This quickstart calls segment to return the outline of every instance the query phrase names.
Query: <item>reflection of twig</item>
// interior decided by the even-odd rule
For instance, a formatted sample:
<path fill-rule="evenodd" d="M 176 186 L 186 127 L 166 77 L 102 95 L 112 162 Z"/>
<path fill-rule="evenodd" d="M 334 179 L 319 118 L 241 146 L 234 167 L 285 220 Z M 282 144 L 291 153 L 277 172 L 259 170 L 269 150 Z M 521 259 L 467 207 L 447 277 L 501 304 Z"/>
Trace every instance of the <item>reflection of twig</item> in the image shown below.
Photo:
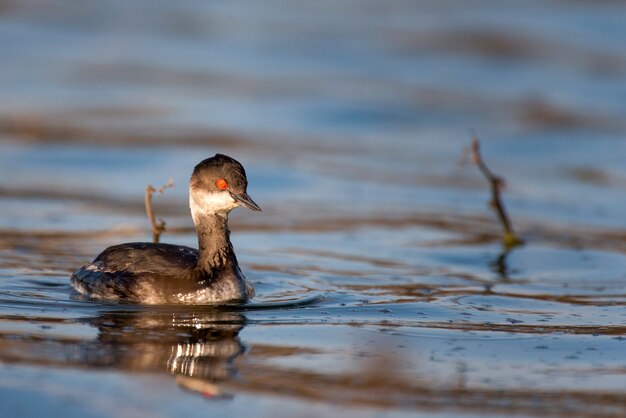
<path fill-rule="evenodd" d="M 508 265 L 508 261 L 507 259 L 512 247 L 506 247 L 498 256 L 497 258 L 490 262 L 490 266 L 493 271 L 497 273 L 501 280 L 506 281 L 510 280 L 509 275 L 510 271 Z"/>
<path fill-rule="evenodd" d="M 170 179 L 167 183 L 156 189 L 151 185 L 146 186 L 145 199 L 145 203 L 146 213 L 150 221 L 152 226 L 153 238 L 153 243 L 158 243 L 160 239 L 160 235 L 166 230 L 166 222 L 160 218 L 158 224 L 156 220 L 154 213 L 152 209 L 152 196 L 155 191 L 162 194 L 166 188 L 170 188 L 174 186 L 173 179 Z"/>
<path fill-rule="evenodd" d="M 509 249 L 522 244 L 523 242 L 514 232 L 513 227 L 501 198 L 501 192 L 505 185 L 504 179 L 494 174 L 487 166 L 484 161 L 480 152 L 480 144 L 477 137 L 473 134 L 472 143 L 468 151 L 471 157 L 473 162 L 479 169 L 490 184 L 491 190 L 491 199 L 489 204 L 496 212 L 504 231 L 503 240 L 505 248 Z"/>

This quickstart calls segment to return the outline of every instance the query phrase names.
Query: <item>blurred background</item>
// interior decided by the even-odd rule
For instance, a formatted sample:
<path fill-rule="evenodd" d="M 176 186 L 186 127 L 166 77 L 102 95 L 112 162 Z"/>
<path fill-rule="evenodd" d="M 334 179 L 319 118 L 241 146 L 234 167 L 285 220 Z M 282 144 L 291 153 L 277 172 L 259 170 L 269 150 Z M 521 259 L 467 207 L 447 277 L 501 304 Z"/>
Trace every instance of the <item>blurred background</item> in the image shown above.
<path fill-rule="evenodd" d="M 144 188 L 174 180 L 176 187 L 155 198 L 155 211 L 170 226 L 162 241 L 197 245 L 187 205 L 187 182 L 195 163 L 218 152 L 233 156 L 247 168 L 250 194 L 263 209 L 262 215 L 237 209 L 232 216 L 233 240 L 246 274 L 255 281 L 261 304 L 332 296 L 303 312 L 281 309 L 249 312 L 236 346 L 252 347 L 233 391 L 245 392 L 225 408 L 241 414 L 252 404 L 262 416 L 275 416 L 278 395 L 291 399 L 286 413 L 307 410 L 312 417 L 339 403 L 347 414 L 361 415 L 358 408 L 398 415 L 419 413 L 524 414 L 619 416 L 625 409 L 623 348 L 619 345 L 626 288 L 626 3 L 618 1 L 530 0 L 521 2 L 444 0 L 245 1 L 0 0 L 0 264 L 3 349 L 0 360 L 28 368 L 14 369 L 0 396 L 14 402 L 18 415 L 39 415 L 24 399 L 66 396 L 62 390 L 32 393 L 27 381 L 42 371 L 36 359 L 44 359 L 45 367 L 70 365 L 85 372 L 69 376 L 50 373 L 39 377 L 53 387 L 100 379 L 91 373 L 105 362 L 124 386 L 141 366 L 102 361 L 102 306 L 70 301 L 68 274 L 110 244 L 151 239 L 143 204 Z M 295 368 L 333 375 L 332 366 L 352 357 L 351 370 L 374 374 L 361 359 L 387 352 L 389 330 L 398 331 L 411 365 L 399 367 L 419 388 L 396 382 L 396 398 L 369 404 L 373 381 L 360 386 L 340 375 L 334 383 L 306 374 L 292 382 Z M 516 228 L 528 243 L 501 260 L 500 227 L 488 206 L 488 186 L 475 167 L 458 165 L 470 141 L 470 129 L 481 138 L 484 158 L 493 170 L 508 180 L 504 197 Z M 164 383 L 151 393 L 137 392 L 130 415 L 140 416 L 145 403 L 168 396 L 172 413 L 183 411 L 189 395 Z M 77 352 L 68 335 L 90 342 L 81 358 L 59 360 L 40 344 L 58 343 L 53 352 Z M 33 331 L 15 318 L 61 323 Z M 107 416 L 118 412 L 104 408 L 74 412 Z M 432 389 L 428 407 L 413 394 Z M 148 346 L 167 358 L 171 345 Z M 254 361 L 285 366 L 280 370 L 258 368 Z M 124 391 L 109 389 L 101 405 Z M 298 330 L 311 323 L 317 338 Z M 286 349 L 305 348 L 284 361 Z M 539 399 L 532 405 L 523 402 L 527 395 Z M 293 324 L 283 331 L 274 322 Z"/>
<path fill-rule="evenodd" d="M 468 128 L 474 129 L 483 140 L 486 159 L 509 180 L 512 206 L 520 217 L 624 226 L 624 149 L 626 77 L 625 7 L 619 2 L 535 1 L 513 4 L 494 1 L 375 1 L 317 2 L 312 6 L 280 1 L 246 2 L 189 2 L 55 1 L 3 1 L 0 11 L 0 133 L 2 140 L 1 184 L 4 196 L 17 188 L 20 194 L 68 191 L 121 198 L 140 195 L 146 182 L 165 182 L 171 175 L 179 185 L 174 193 L 185 195 L 187 177 L 197 161 L 218 151 L 233 155 L 258 174 L 250 187 L 269 210 L 281 205 L 281 217 L 297 204 L 298 209 L 325 204 L 332 193 L 333 207 L 348 211 L 377 210 L 388 215 L 429 208 L 456 212 L 478 209 L 472 195 L 474 185 L 482 196 L 485 185 L 471 172 L 456 170 L 457 159 L 469 140 Z M 12 224 L 24 221 L 22 203 L 14 216 L 2 218 Z"/>

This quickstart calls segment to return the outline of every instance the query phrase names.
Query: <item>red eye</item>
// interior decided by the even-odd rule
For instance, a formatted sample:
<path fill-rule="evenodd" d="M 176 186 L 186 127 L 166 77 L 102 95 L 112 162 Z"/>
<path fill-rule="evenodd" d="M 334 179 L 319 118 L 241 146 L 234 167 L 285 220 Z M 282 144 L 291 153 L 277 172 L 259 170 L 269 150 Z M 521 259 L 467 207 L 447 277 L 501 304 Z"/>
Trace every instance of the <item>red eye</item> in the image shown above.
<path fill-rule="evenodd" d="M 227 184 L 225 180 L 223 179 L 219 179 L 216 181 L 216 185 L 218 189 L 222 190 L 226 190 L 227 188 Z"/>

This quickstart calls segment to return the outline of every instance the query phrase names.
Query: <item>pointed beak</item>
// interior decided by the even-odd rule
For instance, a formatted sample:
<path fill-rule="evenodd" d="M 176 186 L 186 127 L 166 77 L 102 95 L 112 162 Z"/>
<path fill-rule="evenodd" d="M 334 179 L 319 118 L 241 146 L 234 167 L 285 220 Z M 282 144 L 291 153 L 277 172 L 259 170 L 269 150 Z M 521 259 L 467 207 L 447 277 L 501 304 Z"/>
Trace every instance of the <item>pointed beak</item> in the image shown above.
<path fill-rule="evenodd" d="M 231 192 L 231 197 L 237 202 L 241 205 L 255 211 L 262 211 L 260 207 L 255 203 L 247 193 L 236 194 Z"/>

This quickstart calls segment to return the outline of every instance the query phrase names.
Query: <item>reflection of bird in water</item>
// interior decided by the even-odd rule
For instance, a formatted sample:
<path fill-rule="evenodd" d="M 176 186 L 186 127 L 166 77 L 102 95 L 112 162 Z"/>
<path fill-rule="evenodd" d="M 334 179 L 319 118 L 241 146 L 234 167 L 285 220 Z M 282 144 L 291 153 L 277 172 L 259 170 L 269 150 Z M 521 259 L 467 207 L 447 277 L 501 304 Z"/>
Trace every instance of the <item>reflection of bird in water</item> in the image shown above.
<path fill-rule="evenodd" d="M 198 236 L 199 250 L 177 245 L 152 243 L 130 243 L 113 246 L 106 249 L 91 263 L 80 268 L 72 275 L 71 283 L 79 293 L 96 299 L 123 300 L 151 304 L 176 303 L 194 304 L 207 303 L 239 303 L 247 301 L 254 293 L 253 287 L 240 270 L 230 239 L 228 224 L 228 213 L 240 205 L 260 212 L 259 206 L 247 195 L 247 178 L 243 166 L 232 158 L 218 154 L 197 164 L 190 179 L 190 208 Z"/>
<path fill-rule="evenodd" d="M 233 360 L 245 351 L 238 334 L 244 325 L 245 318 L 240 314 L 233 312 L 212 311 L 208 312 L 126 312 L 115 311 L 104 313 L 95 318 L 89 319 L 90 323 L 99 329 L 97 340 L 81 348 L 75 361 L 83 365 L 142 371 L 167 371 L 177 376 L 177 381 L 186 387 L 190 378 L 204 385 L 203 393 L 217 390 L 215 384 L 233 375 L 235 371 L 232 366 Z"/>

